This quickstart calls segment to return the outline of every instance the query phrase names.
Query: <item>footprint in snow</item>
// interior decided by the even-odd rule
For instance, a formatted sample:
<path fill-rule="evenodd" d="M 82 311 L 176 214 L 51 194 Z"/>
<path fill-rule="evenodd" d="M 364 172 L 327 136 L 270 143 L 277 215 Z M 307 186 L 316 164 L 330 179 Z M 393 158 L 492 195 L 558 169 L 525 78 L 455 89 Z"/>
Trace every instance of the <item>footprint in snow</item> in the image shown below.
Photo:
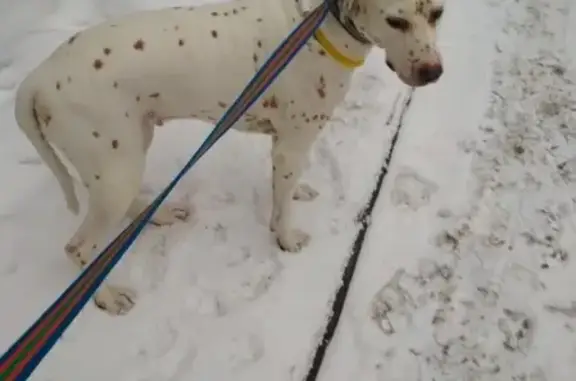
<path fill-rule="evenodd" d="M 406 206 L 413 210 L 416 210 L 428 204 L 432 195 L 437 192 L 438 188 L 437 184 L 421 176 L 412 169 L 404 168 L 400 172 L 394 179 L 394 186 L 391 195 L 391 201 L 396 206 Z"/>

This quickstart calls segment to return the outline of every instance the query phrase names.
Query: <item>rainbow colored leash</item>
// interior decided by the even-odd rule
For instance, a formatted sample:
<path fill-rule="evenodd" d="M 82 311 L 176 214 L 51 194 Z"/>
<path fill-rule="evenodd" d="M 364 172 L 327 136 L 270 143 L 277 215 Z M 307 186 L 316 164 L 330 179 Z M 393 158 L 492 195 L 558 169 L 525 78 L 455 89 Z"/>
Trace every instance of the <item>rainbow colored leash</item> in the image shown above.
<path fill-rule="evenodd" d="M 233 125 L 273 82 L 276 78 L 306 43 L 328 14 L 328 2 L 332 0 L 327 0 L 310 13 L 292 32 L 272 54 L 248 84 L 240 95 L 219 121 L 209 135 L 183 168 L 171 182 L 143 212 L 114 239 L 86 269 L 22 336 L 9 349 L 0 359 L 0 381 L 26 381 L 32 373 L 93 295 L 106 277 L 123 256 L 141 232 L 153 214 L 181 179 L 226 131 L 230 129 Z"/>

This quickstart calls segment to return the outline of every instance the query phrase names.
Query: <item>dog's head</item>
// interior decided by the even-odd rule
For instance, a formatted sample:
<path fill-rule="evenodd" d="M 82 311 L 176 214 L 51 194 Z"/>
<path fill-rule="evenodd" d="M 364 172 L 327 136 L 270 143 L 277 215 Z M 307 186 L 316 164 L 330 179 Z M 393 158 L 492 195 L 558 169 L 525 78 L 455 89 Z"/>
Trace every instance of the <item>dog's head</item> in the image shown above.
<path fill-rule="evenodd" d="M 442 61 L 436 42 L 436 28 L 442 16 L 444 8 L 444 0 L 341 0 L 341 11 L 343 15 L 351 19 L 357 29 L 376 45 L 386 51 L 386 63 L 398 76 L 404 83 L 410 86 L 423 86 L 437 81 L 443 73 Z"/>

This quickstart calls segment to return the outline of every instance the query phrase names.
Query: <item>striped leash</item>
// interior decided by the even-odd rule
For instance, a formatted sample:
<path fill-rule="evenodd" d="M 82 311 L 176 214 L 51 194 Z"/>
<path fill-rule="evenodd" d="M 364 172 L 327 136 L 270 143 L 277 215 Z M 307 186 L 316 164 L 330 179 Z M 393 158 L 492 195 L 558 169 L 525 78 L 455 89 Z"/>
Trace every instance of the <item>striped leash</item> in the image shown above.
<path fill-rule="evenodd" d="M 0 381 L 26 381 L 63 333 L 87 303 L 110 272 L 123 256 L 141 232 L 154 213 L 182 178 L 212 146 L 246 111 L 265 91 L 306 43 L 324 20 L 329 11 L 328 2 L 332 0 L 327 0 L 312 11 L 305 18 L 278 47 L 258 71 L 232 105 L 227 110 L 201 145 L 182 169 L 169 184 L 145 210 L 113 240 L 83 272 L 41 316 L 7 351 L 0 359 Z"/>

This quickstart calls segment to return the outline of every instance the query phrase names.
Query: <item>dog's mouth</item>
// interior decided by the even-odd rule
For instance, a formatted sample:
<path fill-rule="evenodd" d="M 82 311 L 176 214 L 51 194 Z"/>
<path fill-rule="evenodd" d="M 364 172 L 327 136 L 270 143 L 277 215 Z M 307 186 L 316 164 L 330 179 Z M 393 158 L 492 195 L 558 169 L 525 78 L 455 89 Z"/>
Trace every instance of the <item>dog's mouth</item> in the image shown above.
<path fill-rule="evenodd" d="M 428 83 L 421 82 L 417 80 L 414 79 L 414 77 L 408 77 L 402 74 L 402 72 L 397 72 L 393 64 L 388 60 L 386 60 L 386 64 L 391 71 L 395 73 L 402 82 L 406 85 L 412 87 L 417 87 L 424 86 Z"/>

